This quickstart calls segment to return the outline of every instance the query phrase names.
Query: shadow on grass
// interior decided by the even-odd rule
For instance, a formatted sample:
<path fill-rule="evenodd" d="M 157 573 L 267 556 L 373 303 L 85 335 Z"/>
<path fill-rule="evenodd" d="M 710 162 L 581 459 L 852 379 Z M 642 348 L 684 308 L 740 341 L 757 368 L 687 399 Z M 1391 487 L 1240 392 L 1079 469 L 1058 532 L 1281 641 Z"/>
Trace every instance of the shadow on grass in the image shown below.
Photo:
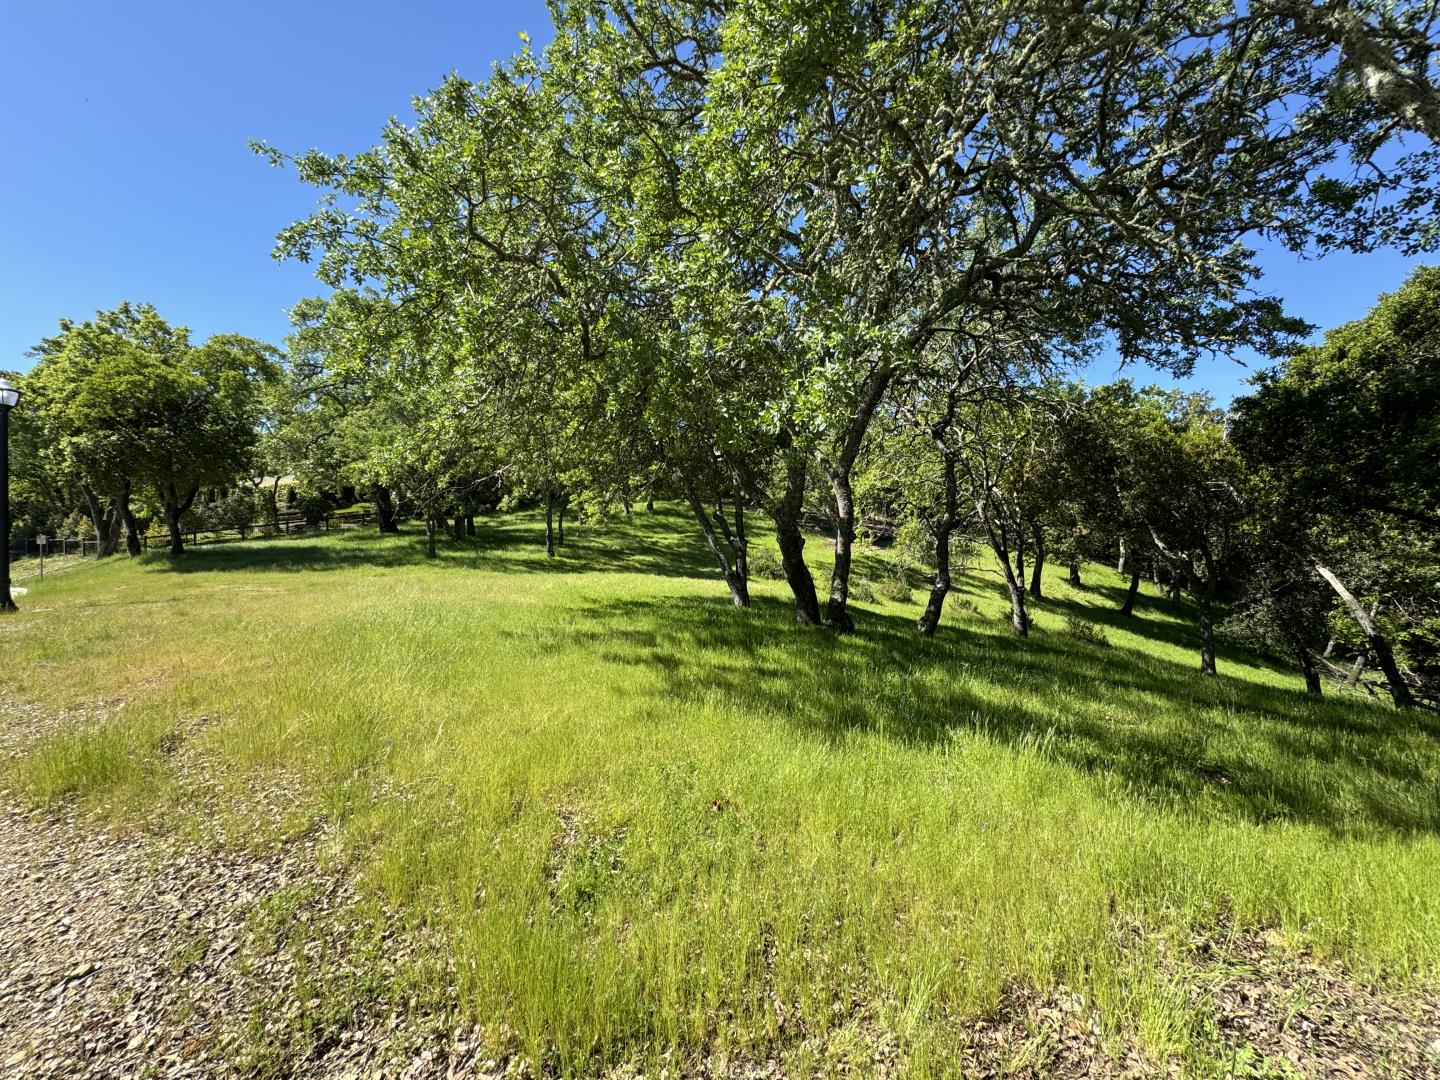
<path fill-rule="evenodd" d="M 712 700 L 785 720 L 806 734 L 836 743 L 858 731 L 918 745 L 939 745 L 958 733 L 1034 749 L 1079 770 L 1120 779 L 1131 793 L 1174 809 L 1225 814 L 1256 822 L 1286 820 L 1316 824 L 1337 833 L 1440 833 L 1440 797 L 1433 762 L 1440 760 L 1440 724 L 1350 702 L 1307 699 L 1302 693 L 1234 679 L 1206 679 L 1178 664 L 1131 648 L 1096 646 L 1050 631 L 1021 640 L 997 632 L 992 619 L 946 626 L 934 640 L 918 639 L 908 618 L 865 611 L 861 632 L 845 637 L 793 629 L 787 603 L 758 597 L 750 612 L 736 612 L 720 599 L 676 604 L 662 598 L 597 601 L 582 610 L 585 618 L 560 633 L 599 651 L 610 662 L 645 666 L 658 672 L 666 700 Z"/>
<path fill-rule="evenodd" d="M 953 600 L 939 636 L 928 640 L 917 637 L 910 617 L 858 609 L 859 633 L 847 636 L 795 630 L 789 603 L 760 596 L 746 613 L 731 608 L 717 579 L 713 600 L 663 596 L 591 601 L 553 633 L 614 663 L 644 666 L 657 672 L 666 701 L 717 698 L 748 711 L 779 717 L 810 736 L 837 743 L 856 731 L 932 746 L 960 733 L 1031 748 L 1082 771 L 1117 779 L 1133 794 L 1171 808 L 1266 822 L 1291 819 L 1337 832 L 1440 833 L 1440 721 L 1427 715 L 1406 717 L 1358 702 L 1312 699 L 1294 691 L 1225 675 L 1225 665 L 1255 664 L 1254 658 L 1228 646 L 1221 651 L 1221 679 L 1202 679 L 1191 666 L 1120 644 L 1105 647 L 1042 629 L 1023 641 L 1006 634 L 997 618 L 958 612 Z M 542 524 L 536 514 L 481 518 L 474 539 L 441 539 L 439 560 L 425 560 L 423 533 L 379 538 L 371 530 L 194 547 L 183 559 L 148 558 L 176 573 L 417 568 L 543 573 L 584 571 L 718 579 L 688 517 L 672 507 L 593 527 L 575 528 L 556 559 L 544 557 Z M 1092 582 L 1081 595 L 1048 597 L 1033 605 L 1194 651 L 1197 639 L 1185 606 L 1141 592 L 1135 617 L 1118 613 L 1124 586 Z M 1002 584 L 972 568 L 952 595 L 996 606 Z M 813 553 L 818 582 L 826 571 L 823 539 Z M 861 572 L 894 573 L 881 562 Z"/>
<path fill-rule="evenodd" d="M 639 513 L 598 526 L 571 526 L 554 559 L 545 556 L 543 522 L 537 514 L 478 517 L 476 535 L 458 541 L 449 536 L 437 536 L 437 559 L 426 558 L 423 527 L 408 521 L 399 536 L 380 536 L 371 528 L 238 540 L 192 546 L 178 560 L 156 552 L 143 557 L 149 565 L 178 573 L 229 571 L 285 572 L 417 568 L 473 571 L 477 569 L 559 573 L 591 572 L 644 574 L 665 577 L 695 577 L 716 574 L 691 520 L 676 511 L 664 509 Z"/>

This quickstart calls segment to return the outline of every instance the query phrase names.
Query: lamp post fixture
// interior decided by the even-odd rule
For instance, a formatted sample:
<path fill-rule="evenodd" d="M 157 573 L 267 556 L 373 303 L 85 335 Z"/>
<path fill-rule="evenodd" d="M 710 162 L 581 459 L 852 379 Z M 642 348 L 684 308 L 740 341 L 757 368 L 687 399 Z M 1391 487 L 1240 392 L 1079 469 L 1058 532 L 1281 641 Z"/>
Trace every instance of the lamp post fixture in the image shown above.
<path fill-rule="evenodd" d="M 9 412 L 18 402 L 21 396 L 19 389 L 5 379 L 0 378 L 0 611 L 13 611 L 17 609 L 10 592 L 10 549 L 8 427 Z"/>

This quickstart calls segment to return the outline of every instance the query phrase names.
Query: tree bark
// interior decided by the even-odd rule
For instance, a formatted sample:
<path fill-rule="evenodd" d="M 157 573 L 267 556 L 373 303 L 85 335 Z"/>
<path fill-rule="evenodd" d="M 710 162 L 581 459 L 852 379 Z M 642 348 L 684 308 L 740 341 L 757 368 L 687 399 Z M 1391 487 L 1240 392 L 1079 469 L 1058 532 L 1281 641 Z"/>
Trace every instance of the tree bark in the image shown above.
<path fill-rule="evenodd" d="M 453 539 L 459 541 L 463 540 L 465 536 L 465 523 L 463 514 L 457 511 L 453 517 L 452 536 Z"/>
<path fill-rule="evenodd" d="M 436 540 L 437 526 L 436 517 L 432 514 L 426 514 L 426 555 L 428 559 L 433 559 L 437 558 Z"/>
<path fill-rule="evenodd" d="M 465 515 L 465 536 L 469 537 L 473 537 L 477 535 L 477 530 L 475 520 L 475 516 L 472 512 Z"/>
<path fill-rule="evenodd" d="M 555 497 L 553 489 L 547 487 L 545 509 L 545 546 L 547 558 L 554 558 L 556 554 L 555 546 L 554 513 Z"/>
<path fill-rule="evenodd" d="M 120 524 L 119 501 L 113 496 L 107 499 L 97 497 L 89 485 L 80 485 L 96 535 L 97 546 L 96 551 L 96 558 L 108 557 L 115 554 L 118 548 Z"/>
<path fill-rule="evenodd" d="M 836 542 L 830 594 L 826 612 L 826 624 L 841 633 L 853 630 L 854 622 L 848 611 L 848 589 L 855 534 L 855 511 L 851 475 L 869 426 L 894 376 L 894 369 L 887 363 L 879 363 L 868 374 L 856 405 L 843 427 L 833 460 L 820 459 L 831 482 L 836 514 Z"/>
<path fill-rule="evenodd" d="M 392 494 L 387 486 L 381 485 L 375 485 L 373 495 L 377 511 L 378 531 L 383 534 L 399 534 L 399 529 L 396 519 L 395 507 Z"/>
<path fill-rule="evenodd" d="M 1331 586 L 1363 633 L 1369 646 L 1369 652 L 1385 675 L 1393 702 L 1398 709 L 1414 708 L 1414 700 L 1409 688 L 1402 678 L 1388 640 L 1379 630 L 1371 617 L 1330 568 L 1315 560 L 1313 564 L 1322 578 Z"/>
<path fill-rule="evenodd" d="M 733 566 L 721 544 L 712 520 L 691 484 L 687 482 L 685 486 L 685 494 L 703 534 L 707 545 L 716 561 L 730 593 L 734 607 L 749 607 L 748 580 L 739 564 Z M 717 518 L 724 511 L 717 507 Z"/>
<path fill-rule="evenodd" d="M 1078 588 L 1082 587 L 1082 583 L 1079 557 L 1072 557 L 1069 562 L 1068 573 L 1068 579 L 1070 586 Z"/>
<path fill-rule="evenodd" d="M 942 615 L 944 602 L 952 586 L 950 541 L 958 516 L 957 463 L 953 454 L 946 454 L 937 437 L 937 445 L 941 445 L 943 464 L 943 480 L 941 512 L 934 521 L 928 523 L 935 541 L 936 575 L 925 608 L 917 622 L 917 631 L 924 636 L 933 636 L 937 631 Z"/>
<path fill-rule="evenodd" d="M 917 631 L 924 636 L 934 636 L 940 623 L 944 602 L 952 585 L 950 573 L 950 541 L 951 526 L 938 524 L 934 530 L 936 545 L 936 573 L 925 608 L 917 622 Z"/>
<path fill-rule="evenodd" d="M 192 505 L 198 491 L 197 487 L 192 486 L 184 498 L 180 498 L 174 483 L 168 485 L 160 492 L 164 519 L 168 528 L 170 542 L 169 553 L 172 557 L 180 557 L 185 553 L 181 522 L 184 514 Z"/>
<path fill-rule="evenodd" d="M 129 502 L 127 484 L 127 491 L 121 502 L 121 508 L 125 529 L 127 552 L 130 557 L 138 557 L 142 552 L 142 542 L 138 530 L 138 524 Z"/>
<path fill-rule="evenodd" d="M 1119 541 L 1119 553 L 1116 567 L 1117 573 L 1123 575 L 1125 572 L 1127 552 L 1125 542 L 1123 536 Z"/>
<path fill-rule="evenodd" d="M 786 470 L 786 482 L 783 498 L 774 506 L 773 517 L 783 571 L 794 598 L 796 624 L 803 626 L 820 626 L 821 622 L 818 598 L 813 579 L 803 556 L 805 541 L 800 525 L 800 517 L 804 495 L 806 474 L 806 462 L 799 454 L 791 454 Z"/>
<path fill-rule="evenodd" d="M 1124 602 L 1120 610 L 1121 614 L 1127 616 L 1133 615 L 1141 579 L 1141 575 L 1138 566 L 1132 566 L 1131 577 Z"/>
<path fill-rule="evenodd" d="M 855 526 L 853 489 L 848 470 L 833 470 L 830 477 L 836 512 L 836 528 L 835 551 L 830 592 L 826 607 L 825 620 L 827 626 L 840 632 L 854 631 L 854 621 L 848 611 L 848 585 L 852 566 Z"/>
<path fill-rule="evenodd" d="M 1364 671 L 1367 665 L 1368 657 L 1363 652 L 1356 657 L 1351 669 L 1347 676 L 1345 686 L 1352 688 L 1357 686 Z"/>
<path fill-rule="evenodd" d="M 568 494 L 562 493 L 557 500 L 558 507 L 557 520 L 557 535 L 556 540 L 559 545 L 564 546 L 565 542 L 565 517 L 569 502 L 569 498 Z"/>
<path fill-rule="evenodd" d="M 1315 662 L 1314 656 L 1302 641 L 1297 639 L 1292 642 L 1293 650 L 1304 677 L 1307 695 L 1319 697 L 1323 694 L 1321 674 L 1318 666 Z"/>
<path fill-rule="evenodd" d="M 1029 590 L 1031 596 L 1038 599 L 1042 598 L 1043 588 L 1043 572 L 1046 556 L 1046 550 L 1043 531 L 1041 525 L 1033 524 L 1032 530 L 1035 547 Z"/>
<path fill-rule="evenodd" d="M 1212 676 L 1217 675 L 1212 614 L 1211 608 L 1214 589 L 1213 580 L 1207 580 L 1203 587 L 1195 590 L 1201 645 L 1201 657 L 1200 674 Z"/>

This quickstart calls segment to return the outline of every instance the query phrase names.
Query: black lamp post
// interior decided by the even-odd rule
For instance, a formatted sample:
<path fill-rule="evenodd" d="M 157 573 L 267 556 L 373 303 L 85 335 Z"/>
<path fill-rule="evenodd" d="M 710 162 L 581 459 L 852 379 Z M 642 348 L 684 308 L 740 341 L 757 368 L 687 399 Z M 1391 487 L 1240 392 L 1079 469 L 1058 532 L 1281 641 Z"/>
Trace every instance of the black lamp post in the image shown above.
<path fill-rule="evenodd" d="M 20 390 L 5 379 L 0 378 L 0 611 L 13 611 L 17 609 L 10 592 L 10 555 L 8 425 L 9 411 L 19 402 Z"/>

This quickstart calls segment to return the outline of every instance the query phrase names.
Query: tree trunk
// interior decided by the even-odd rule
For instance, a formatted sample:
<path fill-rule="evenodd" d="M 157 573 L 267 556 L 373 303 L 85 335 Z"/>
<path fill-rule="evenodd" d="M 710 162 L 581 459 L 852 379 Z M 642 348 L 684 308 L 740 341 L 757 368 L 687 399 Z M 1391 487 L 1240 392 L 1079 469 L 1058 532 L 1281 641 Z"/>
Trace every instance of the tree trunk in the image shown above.
<path fill-rule="evenodd" d="M 1030 595 L 1037 599 L 1042 598 L 1043 588 L 1043 571 L 1046 555 L 1042 527 L 1037 524 L 1032 526 L 1035 550 L 1029 589 Z"/>
<path fill-rule="evenodd" d="M 952 454 L 944 454 L 942 445 L 943 463 L 943 502 L 940 514 L 930 526 L 935 542 L 936 576 L 925 608 L 917 622 L 917 631 L 924 636 L 934 636 L 941 619 L 944 602 L 952 585 L 951 578 L 950 540 L 958 515 L 958 495 L 956 479 L 957 462 Z"/>
<path fill-rule="evenodd" d="M 1360 653 L 1356 658 L 1346 679 L 1345 686 L 1352 688 L 1358 686 L 1361 677 L 1367 665 L 1368 659 L 1365 653 Z"/>
<path fill-rule="evenodd" d="M 138 557 L 142 551 L 142 542 L 138 530 L 138 525 L 127 496 L 122 500 L 121 507 L 125 528 L 127 552 L 130 557 Z"/>
<path fill-rule="evenodd" d="M 82 494 L 86 501 L 87 509 L 96 533 L 96 558 L 110 557 L 117 552 L 122 521 L 120 510 L 120 500 L 113 496 L 106 498 L 98 498 L 88 486 L 81 485 Z"/>
<path fill-rule="evenodd" d="M 934 531 L 936 543 L 936 574 L 925 608 L 917 622 L 917 631 L 924 636 L 934 636 L 940 623 L 944 603 L 952 584 L 950 574 L 950 539 L 951 527 L 947 525 L 937 525 Z"/>
<path fill-rule="evenodd" d="M 1194 590 L 1197 603 L 1198 622 L 1201 642 L 1201 657 L 1200 674 L 1213 676 L 1217 674 L 1211 604 L 1214 591 L 1213 579 L 1207 579 L 1203 587 Z"/>
<path fill-rule="evenodd" d="M 1069 584 L 1073 587 L 1078 588 L 1082 587 L 1082 583 L 1079 557 L 1072 557 L 1069 562 L 1068 571 L 1068 578 Z"/>
<path fill-rule="evenodd" d="M 183 515 L 192 505 L 198 491 L 197 487 L 191 487 L 185 497 L 181 499 L 174 484 L 169 484 L 160 492 L 164 519 L 169 533 L 170 544 L 169 553 L 172 557 L 181 557 L 184 553 L 184 544 L 181 524 Z"/>
<path fill-rule="evenodd" d="M 1369 651 L 1386 677 L 1392 699 L 1397 708 L 1406 709 L 1414 707 L 1414 699 L 1407 684 L 1402 679 L 1389 642 L 1379 631 L 1372 618 L 1333 572 L 1316 560 L 1314 564 L 1317 571 L 1336 593 L 1365 636 L 1369 647 Z"/>
<path fill-rule="evenodd" d="M 562 494 L 558 500 L 557 527 L 557 543 L 562 546 L 565 544 L 565 518 L 569 500 L 568 494 Z"/>
<path fill-rule="evenodd" d="M 382 534 L 399 534 L 399 529 L 396 519 L 395 507 L 392 495 L 388 487 L 381 485 L 376 485 L 373 492 L 373 496 L 377 511 L 378 530 Z"/>
<path fill-rule="evenodd" d="M 426 519 L 426 555 L 428 559 L 433 559 L 437 558 L 436 542 L 437 524 L 436 519 L 433 514 L 427 514 Z"/>
<path fill-rule="evenodd" d="M 465 536 L 465 524 L 463 514 L 457 512 L 453 517 L 452 538 L 457 541 L 462 541 Z"/>
<path fill-rule="evenodd" d="M 835 553 L 830 592 L 825 613 L 825 624 L 840 632 L 854 631 L 854 621 L 848 611 L 848 586 L 852 565 L 855 527 L 853 490 L 848 470 L 831 470 L 830 477 L 836 512 Z"/>
<path fill-rule="evenodd" d="M 547 559 L 556 557 L 554 522 L 554 505 L 555 501 L 553 489 L 547 488 L 545 508 L 545 546 Z"/>
<path fill-rule="evenodd" d="M 781 500 L 776 504 L 773 515 L 783 571 L 794 598 L 796 624 L 803 626 L 820 626 L 821 622 L 818 598 L 813 579 L 803 556 L 805 540 L 800 525 L 800 516 L 804 494 L 806 474 L 806 461 L 797 454 L 793 454 L 787 466 L 785 491 Z"/>
<path fill-rule="evenodd" d="M 705 541 L 715 559 L 729 590 L 734 607 L 749 607 L 748 582 L 740 567 L 732 564 L 718 538 L 713 522 L 691 484 L 687 482 L 685 486 L 685 494 L 703 534 Z M 722 511 L 717 507 L 717 518 Z"/>
<path fill-rule="evenodd" d="M 1123 537 L 1119 541 L 1119 554 L 1116 567 L 1117 573 L 1122 575 L 1125 573 L 1126 561 L 1126 546 Z"/>
<path fill-rule="evenodd" d="M 474 538 L 477 534 L 477 530 L 475 520 L 475 516 L 472 512 L 465 515 L 465 536 Z"/>
<path fill-rule="evenodd" d="M 1322 696 L 1322 684 L 1321 673 L 1312 653 L 1302 641 L 1296 640 L 1291 644 L 1297 660 L 1304 676 L 1307 695 Z"/>
<path fill-rule="evenodd" d="M 184 546 L 183 535 L 180 525 L 180 515 L 173 504 L 166 502 L 163 508 L 163 515 L 169 535 L 169 554 L 173 557 L 178 557 L 184 555 Z"/>
<path fill-rule="evenodd" d="M 1131 576 L 1125 599 L 1120 611 L 1122 615 L 1129 616 L 1133 615 L 1141 579 L 1141 575 L 1138 566 L 1133 566 Z"/>

